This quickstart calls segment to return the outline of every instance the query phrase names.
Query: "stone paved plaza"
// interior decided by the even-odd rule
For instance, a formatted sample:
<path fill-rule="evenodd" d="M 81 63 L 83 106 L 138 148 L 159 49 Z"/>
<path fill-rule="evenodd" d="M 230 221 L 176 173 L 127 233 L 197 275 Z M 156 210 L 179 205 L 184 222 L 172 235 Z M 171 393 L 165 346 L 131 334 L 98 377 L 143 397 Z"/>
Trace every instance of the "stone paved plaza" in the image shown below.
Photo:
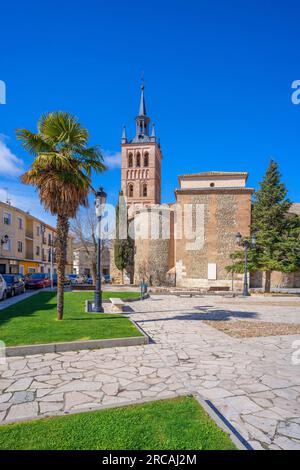
<path fill-rule="evenodd" d="M 134 310 L 130 315 L 152 339 L 153 343 L 143 346 L 8 358 L 6 365 L 1 365 L 0 390 L 0 419 L 2 423 L 41 416 L 99 408 L 103 406 L 133 402 L 147 398 L 159 399 L 175 394 L 199 393 L 206 399 L 210 400 L 250 443 L 256 449 L 300 449 L 300 364 L 293 364 L 291 355 L 296 355 L 296 340 L 300 350 L 300 335 L 294 335 L 236 339 L 202 322 L 206 319 L 238 320 L 295 323 L 300 324 L 300 299 L 252 297 L 248 299 L 216 297 L 180 298 L 174 296 L 156 295 L 147 300 L 131 303 L 130 307 Z"/>

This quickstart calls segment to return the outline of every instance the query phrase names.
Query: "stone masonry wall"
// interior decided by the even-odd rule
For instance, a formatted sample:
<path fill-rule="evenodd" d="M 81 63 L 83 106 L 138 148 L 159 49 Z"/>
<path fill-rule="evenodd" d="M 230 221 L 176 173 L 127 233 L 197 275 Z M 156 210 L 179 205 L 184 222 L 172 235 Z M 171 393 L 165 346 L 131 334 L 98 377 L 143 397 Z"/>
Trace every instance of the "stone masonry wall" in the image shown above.
<path fill-rule="evenodd" d="M 177 191 L 177 203 L 182 205 L 187 204 L 204 204 L 204 243 L 202 248 L 194 250 L 187 249 L 187 244 L 191 242 L 184 237 L 180 240 L 176 240 L 175 245 L 176 267 L 177 285 L 187 287 L 232 286 L 232 274 L 227 272 L 226 266 L 230 264 L 230 254 L 237 250 L 235 235 L 238 231 L 244 236 L 248 236 L 250 228 L 251 206 L 251 190 L 247 189 L 228 189 L 224 190 L 209 190 Z M 216 264 L 216 280 L 208 279 L 208 264 Z M 237 275 L 234 287 L 240 287 L 241 281 L 241 276 Z"/>

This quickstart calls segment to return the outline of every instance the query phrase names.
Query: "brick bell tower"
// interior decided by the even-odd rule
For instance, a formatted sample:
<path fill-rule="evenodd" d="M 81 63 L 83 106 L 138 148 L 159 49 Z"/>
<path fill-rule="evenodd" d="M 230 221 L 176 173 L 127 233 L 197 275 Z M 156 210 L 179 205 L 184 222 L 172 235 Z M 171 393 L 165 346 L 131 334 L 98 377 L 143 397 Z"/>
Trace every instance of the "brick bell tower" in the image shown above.
<path fill-rule="evenodd" d="M 136 126 L 136 132 L 133 140 L 127 140 L 125 126 L 123 130 L 121 148 L 122 156 L 121 187 L 128 207 L 137 204 L 149 205 L 154 204 L 160 204 L 161 198 L 161 166 L 162 154 L 159 143 L 156 138 L 155 133 L 155 128 L 153 123 L 151 135 L 149 135 L 149 129 L 150 119 L 147 115 L 146 110 L 144 91 L 144 83 L 142 83 L 141 90 L 140 104 L 138 116 L 135 118 Z"/>

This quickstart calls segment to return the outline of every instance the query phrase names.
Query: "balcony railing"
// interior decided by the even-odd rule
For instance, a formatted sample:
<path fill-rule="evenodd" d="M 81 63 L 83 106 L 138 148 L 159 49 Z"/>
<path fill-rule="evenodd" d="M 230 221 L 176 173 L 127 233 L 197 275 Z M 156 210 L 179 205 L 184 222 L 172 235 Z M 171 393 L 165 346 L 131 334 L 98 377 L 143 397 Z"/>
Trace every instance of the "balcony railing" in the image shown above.
<path fill-rule="evenodd" d="M 33 239 L 33 231 L 27 229 L 25 233 L 25 236 L 29 238 Z"/>

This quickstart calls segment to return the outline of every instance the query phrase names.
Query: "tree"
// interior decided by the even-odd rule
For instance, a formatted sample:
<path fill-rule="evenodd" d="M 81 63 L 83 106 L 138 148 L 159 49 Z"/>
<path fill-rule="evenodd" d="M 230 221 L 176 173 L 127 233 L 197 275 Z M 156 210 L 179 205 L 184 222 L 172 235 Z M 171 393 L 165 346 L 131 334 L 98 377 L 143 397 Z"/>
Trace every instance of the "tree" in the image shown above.
<path fill-rule="evenodd" d="M 96 274 L 97 268 L 96 264 L 97 242 L 96 234 L 97 220 L 94 208 L 88 207 L 90 208 L 84 208 L 78 212 L 71 225 L 71 230 L 74 235 L 79 248 L 84 252 L 86 261 L 90 268 L 94 285 L 96 281 Z M 109 251 L 110 245 L 109 240 L 103 238 L 101 241 L 101 265 L 108 263 L 109 257 Z"/>
<path fill-rule="evenodd" d="M 75 236 L 78 243 L 86 255 L 87 260 L 90 267 L 94 285 L 96 280 L 96 262 L 97 244 L 97 240 L 95 235 L 97 222 L 94 208 L 87 208 L 83 210 L 78 212 L 71 226 L 71 229 Z"/>
<path fill-rule="evenodd" d="M 271 286 L 271 277 L 272 271 L 293 272 L 300 270 L 300 218 L 296 215 L 290 214 L 289 210 L 291 206 L 291 202 L 287 197 L 287 190 L 285 186 L 281 181 L 281 177 L 277 163 L 271 160 L 263 180 L 260 184 L 260 189 L 255 193 L 254 198 L 252 212 L 251 232 L 255 232 L 257 237 L 257 244 L 255 249 L 249 249 L 249 271 L 265 271 L 265 292 L 270 292 Z M 244 271 L 242 265 L 243 253 L 240 251 L 232 254 L 233 264 L 227 268 L 231 271 L 238 272 Z"/>
<path fill-rule="evenodd" d="M 16 134 L 26 151 L 34 156 L 34 160 L 29 170 L 21 176 L 21 180 L 24 184 L 33 185 L 37 190 L 42 204 L 46 210 L 57 216 L 57 231 L 56 246 L 58 279 L 57 294 L 57 314 L 58 320 L 62 320 L 64 307 L 64 285 L 66 252 L 70 218 L 74 218 L 80 206 L 88 207 L 88 195 L 91 189 L 91 171 L 102 172 L 105 168 L 100 150 L 97 146 L 88 147 L 89 135 L 87 129 L 81 126 L 76 117 L 66 112 L 57 111 L 43 114 L 38 123 L 38 133 L 33 133 L 26 129 L 17 129 Z"/>
<path fill-rule="evenodd" d="M 116 237 L 114 247 L 114 258 L 116 267 L 121 271 L 122 275 L 122 285 L 124 282 L 124 270 L 129 271 L 131 279 L 130 280 L 132 283 L 133 279 L 134 249 L 134 240 L 131 239 L 128 233 L 128 226 L 127 215 L 125 221 L 121 214 L 127 214 L 127 210 L 125 201 L 122 190 L 121 192 L 120 190 L 118 203 L 116 209 Z M 126 224 L 126 230 L 127 234 L 126 238 L 121 238 L 121 230 L 120 221 L 122 225 Z"/>

